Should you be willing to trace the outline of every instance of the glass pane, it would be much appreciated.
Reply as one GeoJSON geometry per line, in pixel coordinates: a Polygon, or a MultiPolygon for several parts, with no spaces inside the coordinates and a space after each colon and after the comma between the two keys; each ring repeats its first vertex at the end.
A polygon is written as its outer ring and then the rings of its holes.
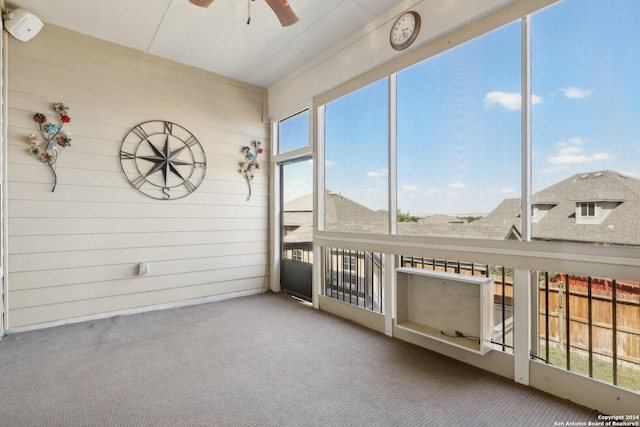
{"type": "Polygon", "coordinates": [[[325,229],[335,231],[351,231],[387,234],[388,226],[388,81],[384,79],[330,103],[325,106],[325,229]]]}
{"type": "Polygon", "coordinates": [[[308,109],[300,113],[283,120],[278,123],[278,134],[279,138],[278,145],[278,154],[285,153],[297,149],[309,146],[309,114],[308,109]]]}
{"type": "Polygon", "coordinates": [[[567,0],[532,16],[532,91],[539,102],[533,106],[533,196],[533,205],[545,206],[544,214],[533,221],[532,238],[548,241],[566,241],[603,244],[640,245],[640,235],[636,214],[640,201],[640,143],[640,80],[637,73],[640,68],[640,28],[636,23],[640,12],[640,3],[636,0],[567,0]]]}
{"type": "Polygon", "coordinates": [[[282,191],[283,205],[282,214],[283,218],[282,222],[283,250],[282,259],[295,259],[306,262],[312,262],[313,220],[313,193],[312,189],[313,165],[311,160],[304,160],[286,164],[282,166],[282,191]]]}
{"type": "Polygon", "coordinates": [[[511,228],[520,229],[521,114],[520,29],[519,23],[514,23],[410,68],[398,74],[398,125],[397,142],[398,170],[398,233],[405,234],[491,239],[511,239],[520,235],[511,228]]]}
{"type": "Polygon", "coordinates": [[[312,301],[312,275],[313,253],[313,193],[312,189],[313,165],[311,160],[302,160],[281,165],[282,191],[282,246],[280,270],[280,282],[282,290],[306,300],[312,301]]]}

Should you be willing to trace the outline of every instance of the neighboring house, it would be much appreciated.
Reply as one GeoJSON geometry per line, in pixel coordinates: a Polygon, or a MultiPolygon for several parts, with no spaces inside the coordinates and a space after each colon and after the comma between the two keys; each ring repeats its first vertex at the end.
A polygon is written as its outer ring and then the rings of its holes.
{"type": "Polygon", "coordinates": [[[292,260],[312,263],[313,219],[313,194],[311,193],[296,199],[285,203],[283,211],[283,258],[292,260]]]}
{"type": "Polygon", "coordinates": [[[603,244],[640,245],[640,227],[638,227],[638,214],[640,207],[640,180],[612,171],[606,171],[577,174],[534,194],[532,200],[534,219],[532,226],[532,235],[535,240],[547,240],[585,242],[603,244]]]}
{"type": "MultiPolygon", "coordinates": [[[[579,173],[533,194],[532,199],[532,240],[577,242],[603,244],[640,245],[640,229],[637,225],[640,205],[640,180],[612,171],[606,171],[579,173]]],[[[505,234],[505,238],[519,238],[521,229],[520,206],[520,199],[506,199],[493,211],[485,217],[466,225],[472,237],[481,237],[478,231],[487,226],[510,228],[510,234],[505,234]]]]}
{"type": "MultiPolygon", "coordinates": [[[[532,195],[532,236],[533,240],[581,242],[601,244],[640,245],[640,228],[638,222],[640,207],[640,180],[609,170],[596,172],[578,173],[532,195]]],[[[485,216],[471,222],[467,222],[455,216],[443,215],[433,215],[421,218],[416,222],[399,222],[398,233],[420,235],[499,240],[521,240],[521,200],[517,198],[504,199],[495,209],[485,216]]],[[[388,217],[386,212],[373,211],[338,194],[325,191],[325,230],[359,231],[366,233],[386,233],[388,217]]],[[[312,241],[312,194],[286,203],[284,211],[285,244],[312,241]]]]}
{"type": "MultiPolygon", "coordinates": [[[[388,227],[388,217],[386,212],[374,211],[336,193],[326,191],[324,200],[325,206],[325,228],[329,230],[352,231],[359,231],[367,233],[385,233],[388,227]]],[[[283,249],[287,258],[295,259],[293,251],[298,249],[311,251],[311,243],[313,239],[313,195],[311,193],[285,203],[283,210],[283,249]]]]}
{"type": "MultiPolygon", "coordinates": [[[[325,294],[377,311],[381,311],[382,293],[382,275],[383,255],[378,253],[327,248],[326,257],[326,271],[332,272],[326,276],[325,294]]],[[[309,194],[285,203],[283,209],[283,259],[313,263],[312,243],[313,239],[313,194],[309,194]]],[[[388,212],[374,211],[336,193],[325,191],[325,229],[330,230],[340,230],[359,231],[367,233],[384,233],[388,228],[388,212]]]]}
{"type": "MultiPolygon", "coordinates": [[[[637,224],[640,210],[640,180],[612,171],[578,173],[532,195],[532,240],[578,242],[599,244],[640,245],[640,228],[637,224]]],[[[521,200],[517,198],[503,200],[495,209],[485,216],[472,222],[461,222],[454,216],[447,222],[440,218],[436,221],[429,221],[430,217],[415,223],[399,223],[400,234],[412,234],[468,238],[499,239],[521,239],[521,200]]]]}

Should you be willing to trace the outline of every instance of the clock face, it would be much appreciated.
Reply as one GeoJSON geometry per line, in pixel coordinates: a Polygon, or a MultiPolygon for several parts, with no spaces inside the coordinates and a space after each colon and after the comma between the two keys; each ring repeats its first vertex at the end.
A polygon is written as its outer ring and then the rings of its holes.
{"type": "Polygon", "coordinates": [[[166,121],[148,121],[135,126],[124,138],[121,146],[120,155],[121,165],[124,173],[129,181],[137,190],[150,197],[163,200],[178,199],[188,195],[197,189],[204,179],[206,170],[206,159],[204,151],[198,139],[182,126],[166,121]]]}
{"type": "Polygon", "coordinates": [[[396,50],[402,50],[411,45],[417,36],[420,28],[420,17],[418,13],[413,11],[410,11],[400,16],[395,22],[390,33],[390,42],[392,47],[396,50]]]}

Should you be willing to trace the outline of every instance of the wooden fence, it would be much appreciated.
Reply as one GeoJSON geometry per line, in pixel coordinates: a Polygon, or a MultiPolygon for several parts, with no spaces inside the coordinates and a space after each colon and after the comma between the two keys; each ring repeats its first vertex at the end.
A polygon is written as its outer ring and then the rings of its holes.
{"type": "MultiPolygon", "coordinates": [[[[613,358],[613,349],[616,348],[616,357],[620,360],[640,364],[640,295],[627,283],[618,284],[615,293],[616,304],[613,304],[613,289],[599,289],[592,286],[590,305],[588,285],[570,277],[569,284],[569,298],[567,299],[567,285],[560,280],[550,281],[548,294],[549,340],[565,348],[568,336],[570,347],[588,351],[591,343],[591,352],[613,358]],[[567,331],[567,310],[570,316],[567,331]],[[591,304],[591,313],[588,311],[591,304]]],[[[545,282],[540,284],[540,337],[546,338],[547,331],[545,331],[546,301],[545,282]]]]}

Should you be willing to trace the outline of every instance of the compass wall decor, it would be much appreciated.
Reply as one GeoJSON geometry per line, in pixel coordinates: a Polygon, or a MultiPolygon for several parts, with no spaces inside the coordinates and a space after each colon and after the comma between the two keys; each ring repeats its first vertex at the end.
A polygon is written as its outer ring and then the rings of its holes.
{"type": "Polygon", "coordinates": [[[204,151],[198,139],[190,132],[180,125],[167,121],[156,120],[141,123],[134,127],[125,137],[122,142],[120,152],[120,158],[122,169],[127,179],[137,190],[150,197],[162,200],[177,199],[187,196],[197,189],[204,179],[206,171],[206,159],[204,151]]]}

